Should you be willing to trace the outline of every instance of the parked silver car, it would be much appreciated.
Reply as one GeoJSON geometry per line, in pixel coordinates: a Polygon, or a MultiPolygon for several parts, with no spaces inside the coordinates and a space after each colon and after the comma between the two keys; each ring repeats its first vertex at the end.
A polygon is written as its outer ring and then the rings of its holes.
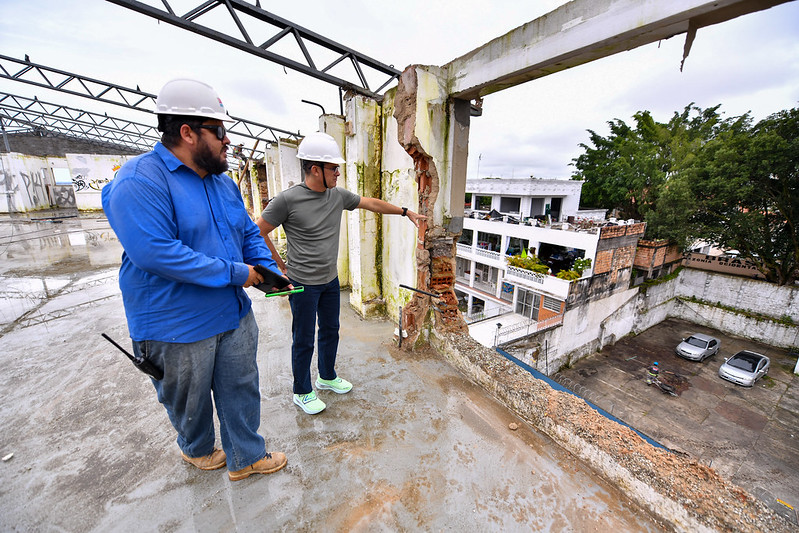
{"type": "Polygon", "coordinates": [[[728,358],[725,361],[721,366],[718,373],[721,378],[743,386],[753,386],[757,380],[768,373],[770,362],[769,358],[761,354],[745,350],[743,350],[728,358]]]}
{"type": "Polygon", "coordinates": [[[696,333],[684,339],[675,349],[676,354],[687,359],[700,362],[717,353],[720,347],[720,341],[713,337],[700,333],[696,333]]]}

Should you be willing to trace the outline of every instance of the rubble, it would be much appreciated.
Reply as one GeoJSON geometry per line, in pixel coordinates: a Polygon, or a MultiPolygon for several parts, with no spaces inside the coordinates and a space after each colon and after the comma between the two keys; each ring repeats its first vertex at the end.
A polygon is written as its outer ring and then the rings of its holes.
{"type": "Polygon", "coordinates": [[[670,524],[675,531],[723,531],[777,533],[794,531],[793,527],[746,491],[718,475],[713,469],[688,457],[652,446],[631,429],[601,415],[580,398],[557,390],[513,364],[494,351],[465,336],[436,332],[430,338],[436,349],[475,382],[487,390],[532,425],[548,435],[615,484],[632,499],[659,518],[670,524]]]}

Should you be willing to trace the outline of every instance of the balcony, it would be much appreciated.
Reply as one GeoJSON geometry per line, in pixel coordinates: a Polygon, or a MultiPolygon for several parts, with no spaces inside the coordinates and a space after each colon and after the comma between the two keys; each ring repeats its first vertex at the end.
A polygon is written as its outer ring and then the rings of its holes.
{"type": "Polygon", "coordinates": [[[474,288],[476,288],[493,296],[497,293],[497,284],[492,282],[477,280],[479,279],[475,279],[473,285],[474,288]]]}
{"type": "Polygon", "coordinates": [[[497,345],[513,341],[535,334],[546,329],[561,325],[563,321],[563,314],[539,321],[529,320],[502,328],[497,331],[496,339],[497,345]]]}
{"type": "Polygon", "coordinates": [[[481,248],[472,248],[472,246],[467,244],[457,243],[457,255],[466,259],[479,261],[484,264],[487,264],[496,268],[504,268],[504,256],[498,252],[481,248]]]}
{"type": "Polygon", "coordinates": [[[541,274],[511,266],[507,266],[505,274],[504,281],[535,290],[537,292],[542,292],[562,300],[566,300],[568,296],[571,282],[569,281],[560,279],[554,276],[541,274]]]}

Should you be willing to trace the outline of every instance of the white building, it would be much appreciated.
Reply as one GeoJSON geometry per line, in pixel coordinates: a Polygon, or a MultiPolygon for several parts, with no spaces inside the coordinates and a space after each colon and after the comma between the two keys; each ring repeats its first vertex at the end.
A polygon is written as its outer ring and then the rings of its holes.
{"type": "Polygon", "coordinates": [[[466,210],[487,213],[494,210],[521,220],[549,215],[552,222],[568,221],[570,217],[575,221],[580,219],[601,221],[605,219],[606,209],[584,210],[579,209],[583,181],[533,178],[523,179],[509,179],[487,178],[466,180],[466,210]]]}
{"type": "MultiPolygon", "coordinates": [[[[463,233],[457,246],[456,267],[456,291],[467,321],[476,325],[471,329],[474,337],[490,346],[501,328],[506,339],[508,329],[515,328],[524,335],[559,324],[562,318],[571,282],[551,275],[562,269],[569,270],[575,258],[585,258],[595,262],[600,235],[596,222],[604,220],[605,210],[579,211],[582,181],[532,179],[491,179],[467,180],[465,213],[463,233]],[[523,252],[536,255],[552,269],[549,276],[507,265],[507,258],[523,252]],[[494,330],[496,321],[489,323],[488,332],[478,333],[477,322],[505,314],[504,323],[494,330]]],[[[583,277],[590,277],[591,269],[583,271],[583,277]]]]}

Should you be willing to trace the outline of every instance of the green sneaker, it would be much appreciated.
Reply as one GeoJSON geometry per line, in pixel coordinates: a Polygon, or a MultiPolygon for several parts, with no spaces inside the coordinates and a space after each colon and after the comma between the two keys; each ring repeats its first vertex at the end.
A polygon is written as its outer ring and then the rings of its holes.
{"type": "Polygon", "coordinates": [[[315,391],[311,391],[310,393],[299,395],[294,393],[293,402],[304,410],[308,414],[317,414],[326,408],[326,404],[317,398],[315,391]]]}
{"type": "Polygon", "coordinates": [[[349,392],[352,388],[352,384],[349,382],[337,376],[334,380],[325,380],[317,377],[316,386],[318,389],[331,390],[339,394],[344,394],[349,392]]]}

